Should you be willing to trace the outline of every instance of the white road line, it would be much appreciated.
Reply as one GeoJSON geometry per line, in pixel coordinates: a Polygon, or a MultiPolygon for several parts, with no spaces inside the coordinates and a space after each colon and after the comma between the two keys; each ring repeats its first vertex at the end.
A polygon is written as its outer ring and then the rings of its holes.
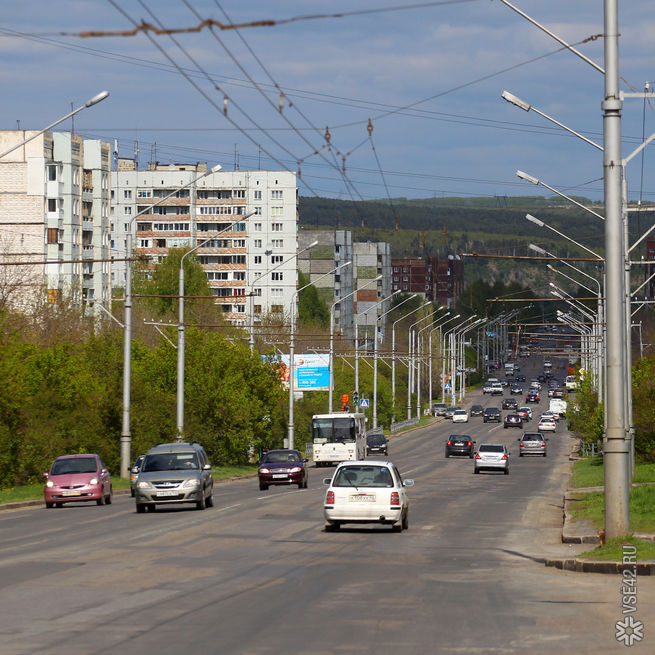
{"type": "Polygon", "coordinates": [[[238,503],[240,504],[237,504],[229,506],[217,508],[215,510],[216,512],[223,511],[238,507],[242,505],[242,503],[238,503]]]}

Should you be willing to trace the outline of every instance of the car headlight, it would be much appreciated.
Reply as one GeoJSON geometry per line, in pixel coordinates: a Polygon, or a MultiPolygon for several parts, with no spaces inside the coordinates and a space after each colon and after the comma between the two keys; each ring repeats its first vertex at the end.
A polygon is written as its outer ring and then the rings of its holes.
{"type": "Polygon", "coordinates": [[[94,485],[98,484],[98,479],[95,477],[89,481],[89,484],[94,485]]]}
{"type": "Polygon", "coordinates": [[[51,480],[47,480],[46,483],[46,487],[50,488],[54,487],[54,482],[51,480]]]}
{"type": "Polygon", "coordinates": [[[265,468],[260,468],[259,471],[261,473],[269,473],[271,469],[263,467],[265,468]]]}
{"type": "Polygon", "coordinates": [[[294,467],[290,469],[291,474],[292,473],[296,473],[301,471],[302,470],[301,467],[294,467]]]}
{"type": "Polygon", "coordinates": [[[141,489],[145,489],[152,488],[152,485],[147,481],[143,480],[137,482],[137,487],[141,489]]]}
{"type": "Polygon", "coordinates": [[[184,488],[193,488],[197,487],[201,485],[201,481],[199,479],[195,478],[194,479],[190,479],[184,482],[182,486],[184,488]]]}

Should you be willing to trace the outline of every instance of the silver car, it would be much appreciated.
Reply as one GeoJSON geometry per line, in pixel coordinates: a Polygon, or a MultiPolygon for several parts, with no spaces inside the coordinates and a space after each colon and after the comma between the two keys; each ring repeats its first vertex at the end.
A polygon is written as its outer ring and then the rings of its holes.
{"type": "Polygon", "coordinates": [[[539,432],[525,432],[518,440],[520,444],[520,449],[519,456],[528,455],[540,455],[546,458],[547,454],[547,439],[539,432]]]}
{"type": "Polygon", "coordinates": [[[503,471],[505,475],[509,474],[509,453],[504,444],[484,443],[479,445],[474,458],[474,473],[477,474],[482,470],[494,470],[503,471]]]}

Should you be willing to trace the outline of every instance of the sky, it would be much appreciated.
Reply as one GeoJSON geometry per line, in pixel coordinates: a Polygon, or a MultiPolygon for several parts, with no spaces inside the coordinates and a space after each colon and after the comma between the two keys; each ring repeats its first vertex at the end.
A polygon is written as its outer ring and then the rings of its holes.
{"type": "MultiPolygon", "coordinates": [[[[231,169],[299,170],[299,194],[359,200],[377,198],[488,197],[493,204],[504,196],[553,194],[516,177],[516,169],[525,171],[566,194],[602,199],[602,152],[531,111],[527,113],[500,98],[505,89],[602,146],[603,75],[498,0],[451,0],[443,2],[388,0],[279,0],[275,3],[258,0],[25,0],[4,4],[0,25],[0,129],[42,129],[105,88],[111,96],[58,127],[116,143],[120,156],[133,158],[138,147],[138,164],[207,162],[231,169]],[[193,28],[206,19],[237,23],[281,21],[272,25],[161,35],[140,31],[134,36],[80,37],[82,31],[125,32],[143,21],[168,29],[193,28]]],[[[603,32],[602,0],[514,0],[513,4],[603,66],[603,39],[584,41],[603,32]]],[[[621,89],[640,92],[655,75],[655,4],[650,0],[619,2],[621,89]]],[[[630,153],[655,130],[655,101],[626,99],[623,112],[623,156],[630,153]]],[[[630,200],[655,201],[655,142],[627,165],[630,200]]]]}

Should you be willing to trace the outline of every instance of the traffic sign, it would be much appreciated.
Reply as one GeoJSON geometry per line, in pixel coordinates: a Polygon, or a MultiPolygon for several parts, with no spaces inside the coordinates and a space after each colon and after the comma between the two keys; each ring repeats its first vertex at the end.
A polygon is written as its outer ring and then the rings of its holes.
{"type": "Polygon", "coordinates": [[[361,398],[360,401],[360,408],[369,408],[369,400],[365,398],[361,398]]]}

